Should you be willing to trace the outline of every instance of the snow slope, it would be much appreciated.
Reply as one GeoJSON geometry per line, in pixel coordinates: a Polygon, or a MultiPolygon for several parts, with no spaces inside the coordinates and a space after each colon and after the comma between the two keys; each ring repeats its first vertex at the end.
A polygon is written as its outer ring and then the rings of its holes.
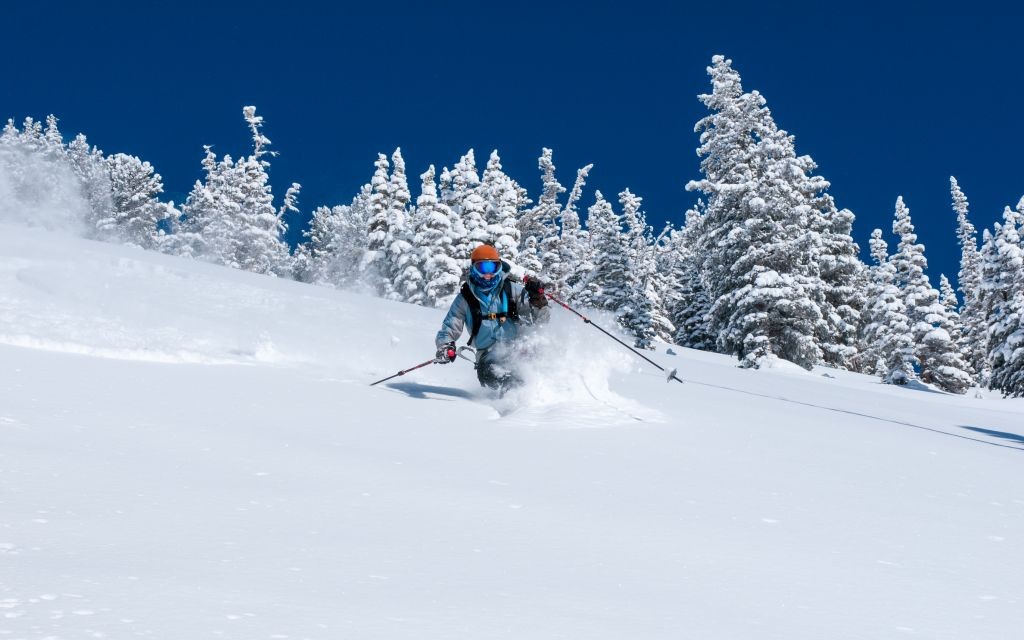
{"type": "Polygon", "coordinates": [[[371,389],[367,383],[430,358],[441,312],[8,225],[0,225],[0,638],[333,639],[547,638],[793,640],[914,638],[992,640],[1019,638],[1024,622],[1024,403],[885,386],[868,377],[829,370],[738,370],[733,359],[672,347],[650,355],[689,382],[668,385],[661,374],[568,313],[553,309],[553,322],[530,346],[539,355],[523,391],[500,401],[481,391],[468,362],[428,367],[371,389]]]}

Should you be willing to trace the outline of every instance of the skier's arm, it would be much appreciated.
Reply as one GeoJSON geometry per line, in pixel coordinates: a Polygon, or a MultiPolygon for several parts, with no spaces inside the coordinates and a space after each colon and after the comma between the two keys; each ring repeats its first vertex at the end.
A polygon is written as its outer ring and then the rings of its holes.
{"type": "Polygon", "coordinates": [[[547,299],[544,295],[536,290],[531,291],[532,287],[523,287],[519,296],[519,308],[526,309],[528,304],[529,314],[529,321],[533,324],[541,324],[547,322],[550,317],[550,310],[547,299]]]}
{"type": "Polygon", "coordinates": [[[456,342],[461,335],[463,331],[468,313],[468,305],[460,294],[453,302],[448,313],[442,323],[441,329],[437,334],[435,341],[436,347],[439,348],[447,344],[456,342]]]}
{"type": "Polygon", "coordinates": [[[546,305],[540,306],[535,306],[531,300],[530,304],[530,308],[533,324],[542,324],[548,321],[551,313],[550,306],[546,305]]]}

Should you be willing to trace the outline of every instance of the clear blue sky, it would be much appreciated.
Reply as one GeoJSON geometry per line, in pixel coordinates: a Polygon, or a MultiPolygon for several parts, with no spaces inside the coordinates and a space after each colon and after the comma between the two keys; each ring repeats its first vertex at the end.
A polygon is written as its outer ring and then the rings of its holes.
{"type": "MultiPolygon", "coordinates": [[[[990,10],[977,3],[962,3],[960,13],[937,12],[935,4],[890,3],[876,10],[783,3],[592,3],[375,3],[379,8],[292,2],[265,7],[208,1],[124,4],[51,2],[4,7],[1,43],[0,116],[21,118],[56,113],[66,138],[80,131],[107,153],[126,152],[150,161],[163,176],[169,195],[180,203],[200,174],[203,143],[220,153],[245,154],[250,143],[240,108],[256,104],[279,156],[270,171],[278,197],[292,180],[304,184],[301,206],[306,214],[320,204],[345,204],[371,176],[376,154],[402,146],[416,197],[419,173],[430,163],[452,166],[467,149],[474,148],[481,167],[492,148],[500,149],[506,171],[536,195],[540,181],[535,161],[542,147],[553,147],[561,181],[570,187],[578,166],[595,163],[583,205],[591,203],[595,187],[610,196],[627,187],[643,197],[650,222],[679,221],[696,196],[683,190],[687,181],[699,176],[694,123],[706,113],[695,96],[710,89],[705,69],[716,52],[731,57],[747,88],[761,90],[781,127],[796,135],[798,152],[813,156],[839,205],[856,213],[855,238],[865,250],[871,230],[880,225],[889,235],[895,198],[903,194],[927,251],[933,283],[941,270],[954,278],[959,263],[947,179],[955,174],[971,201],[974,224],[987,227],[1024,194],[1024,120],[1021,116],[1024,62],[1019,9],[990,10]]],[[[306,221],[291,217],[293,237],[306,221]]]]}

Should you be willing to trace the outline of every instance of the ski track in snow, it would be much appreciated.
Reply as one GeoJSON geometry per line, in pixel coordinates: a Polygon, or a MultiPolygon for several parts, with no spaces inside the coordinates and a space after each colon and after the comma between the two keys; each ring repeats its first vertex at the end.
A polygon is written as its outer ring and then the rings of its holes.
{"type": "Polygon", "coordinates": [[[902,421],[878,416],[867,413],[838,408],[777,396],[750,391],[737,388],[684,379],[684,381],[703,386],[721,389],[741,394],[754,396],[834,412],[863,417],[891,424],[910,427],[948,436],[999,447],[1024,451],[1024,447],[1004,444],[984,439],[948,432],[943,430],[902,421]]]}

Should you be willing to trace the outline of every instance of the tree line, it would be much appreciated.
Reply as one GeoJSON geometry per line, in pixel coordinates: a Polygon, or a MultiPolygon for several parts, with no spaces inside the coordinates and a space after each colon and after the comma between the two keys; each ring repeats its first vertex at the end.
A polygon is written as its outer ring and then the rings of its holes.
{"type": "Polygon", "coordinates": [[[876,375],[886,383],[905,384],[915,379],[957,394],[977,385],[1024,397],[1024,246],[1021,239],[1024,201],[1005,209],[1002,223],[983,231],[980,245],[964,193],[951,177],[951,197],[960,249],[959,297],[944,274],[935,288],[906,203],[897,197],[893,217],[894,252],[879,228],[870,235],[870,263],[863,262],[852,236],[854,213],[837,206],[811,157],[797,154],[794,136],[777,126],[761,93],[745,90],[731,61],[716,55],[708,69],[712,91],[699,96],[709,113],[697,123],[701,177],[686,186],[701,196],[685,217],[657,231],[647,221],[641,198],[627,188],[610,198],[596,190],[583,212],[584,189],[592,164],[578,169],[570,189],[558,180],[552,150],[543,149],[538,160],[541,187],[535,197],[504,171],[496,149],[481,169],[472,149],[440,173],[432,164],[419,175],[419,195],[413,199],[402,151],[378,155],[372,176],[348,204],[318,207],[294,251],[284,241],[286,212],[296,211],[300,185],[294,182],[277,205],[269,185],[270,144],[254,106],[242,110],[253,141],[249,155],[218,157],[206,146],[202,174],[180,208],[161,200],[162,180],[149,163],[125,154],[105,155],[80,134],[66,145],[52,115],[43,124],[27,117],[20,129],[10,120],[0,136],[0,167],[20,199],[50,197],[70,175],[74,182],[90,236],[318,285],[367,291],[392,300],[434,307],[445,307],[458,291],[474,246],[492,243],[511,264],[549,280],[563,300],[611,313],[640,348],[651,348],[656,340],[735,355],[743,367],[756,367],[778,357],[808,368],[818,364],[876,375]]]}

